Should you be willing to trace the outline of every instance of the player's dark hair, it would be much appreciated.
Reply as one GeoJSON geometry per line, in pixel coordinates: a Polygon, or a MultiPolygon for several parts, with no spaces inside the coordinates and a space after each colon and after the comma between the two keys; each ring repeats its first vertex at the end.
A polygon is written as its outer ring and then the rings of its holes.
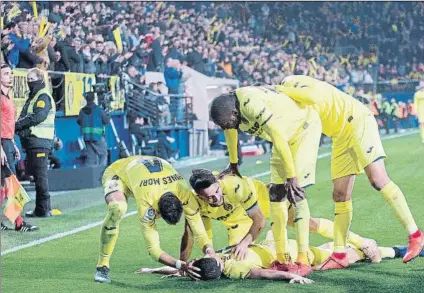
{"type": "Polygon", "coordinates": [[[202,258],[198,260],[196,260],[192,265],[202,270],[199,272],[201,280],[207,281],[210,280],[214,280],[220,278],[221,274],[221,270],[219,265],[216,260],[217,259],[211,258],[202,258]]]}
{"type": "Polygon", "coordinates": [[[229,120],[228,119],[232,116],[234,111],[237,111],[238,105],[238,101],[234,91],[229,93],[222,94],[214,98],[211,103],[210,110],[210,117],[213,122],[222,128],[225,129],[228,124],[229,120]]]}
{"type": "Polygon", "coordinates": [[[217,181],[216,177],[214,176],[210,170],[204,169],[194,169],[192,170],[192,174],[190,177],[189,182],[192,188],[197,192],[201,190],[209,187],[217,181]]]}
{"type": "Polygon", "coordinates": [[[177,224],[180,220],[182,215],[183,210],[181,201],[171,192],[165,192],[161,197],[158,204],[159,210],[159,212],[162,218],[169,224],[173,225],[177,224]]]}

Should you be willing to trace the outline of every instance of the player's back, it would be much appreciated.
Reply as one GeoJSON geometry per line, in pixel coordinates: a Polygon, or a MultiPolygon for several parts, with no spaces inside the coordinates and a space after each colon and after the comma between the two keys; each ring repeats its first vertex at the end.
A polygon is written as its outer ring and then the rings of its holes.
{"type": "Polygon", "coordinates": [[[135,197],[140,196],[147,200],[149,205],[155,206],[161,195],[168,191],[175,193],[178,198],[180,189],[191,190],[184,179],[175,169],[170,163],[157,157],[147,156],[131,156],[131,157],[119,160],[115,162],[109,167],[125,184],[135,197]]]}
{"type": "Polygon", "coordinates": [[[424,88],[415,93],[414,97],[414,101],[416,109],[417,114],[420,120],[420,121],[424,121],[424,88]]]}
{"type": "Polygon", "coordinates": [[[323,129],[323,133],[328,136],[339,136],[346,130],[345,127],[356,117],[361,120],[360,115],[366,115],[371,112],[367,107],[354,98],[326,82],[318,80],[308,76],[298,75],[294,75],[284,79],[282,86],[301,88],[306,90],[310,89],[310,94],[318,102],[311,105],[318,113],[322,122],[323,129]]]}
{"type": "Polygon", "coordinates": [[[262,127],[271,119],[278,119],[278,125],[284,135],[289,139],[303,126],[309,115],[311,108],[300,105],[292,99],[270,87],[262,86],[249,86],[240,88],[236,90],[236,95],[240,105],[240,111],[242,116],[242,120],[239,126],[241,130],[253,135],[258,136],[270,141],[270,137],[263,131],[262,127]]]}

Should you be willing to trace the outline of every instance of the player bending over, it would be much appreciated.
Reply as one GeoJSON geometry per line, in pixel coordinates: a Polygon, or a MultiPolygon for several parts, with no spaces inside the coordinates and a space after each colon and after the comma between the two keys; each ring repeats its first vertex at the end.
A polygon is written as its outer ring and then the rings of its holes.
{"type": "Polygon", "coordinates": [[[333,197],[335,206],[334,252],[320,268],[322,270],[346,268],[350,265],[346,254],[347,236],[352,218],[352,193],[356,174],[362,173],[364,169],[372,186],[384,196],[398,218],[409,234],[408,250],[403,258],[403,262],[407,263],[419,255],[424,245],[424,235],[418,228],[410,211],[402,191],[389,177],[386,171],[384,162],[385,154],[380,137],[377,123],[371,111],[357,100],[327,83],[305,76],[290,76],[285,79],[281,86],[276,86],[277,90],[287,95],[297,102],[300,107],[312,106],[318,113],[322,123],[323,133],[333,139],[331,163],[331,169],[333,181],[333,197]]]}
{"type": "MultiPolygon", "coordinates": [[[[227,230],[229,245],[234,247],[233,251],[237,259],[242,260],[246,258],[248,246],[254,242],[261,230],[265,227],[266,221],[258,205],[258,193],[261,193],[261,188],[256,188],[254,179],[229,175],[217,180],[210,170],[204,169],[194,169],[189,180],[190,184],[196,193],[203,222],[209,237],[212,241],[212,225],[211,220],[217,220],[221,222],[227,230]]],[[[193,240],[192,233],[190,228],[187,224],[181,243],[181,260],[187,260],[190,256],[193,240]]],[[[264,188],[267,195],[266,185],[262,187],[262,191],[264,188]]]]}
{"type": "Polygon", "coordinates": [[[271,166],[270,204],[271,210],[272,228],[277,244],[277,259],[282,263],[281,269],[293,271],[303,270],[305,273],[310,272],[310,265],[306,255],[309,245],[309,222],[310,214],[308,205],[305,195],[305,188],[315,183],[315,170],[321,130],[321,125],[317,112],[310,107],[303,107],[285,95],[266,87],[255,87],[251,86],[237,89],[236,91],[218,96],[212,101],[210,113],[213,121],[224,130],[229,152],[230,165],[224,173],[230,173],[240,175],[237,166],[237,128],[254,136],[258,136],[273,143],[271,166]],[[287,231],[286,227],[288,214],[286,199],[295,204],[296,234],[300,251],[295,265],[290,264],[290,260],[287,253],[287,231]]]}
{"type": "Polygon", "coordinates": [[[101,228],[100,247],[100,252],[94,279],[98,282],[107,283],[111,282],[109,275],[109,263],[119,232],[119,223],[127,208],[127,201],[130,196],[135,198],[143,236],[149,255],[157,261],[196,276],[196,269],[191,265],[176,259],[160,249],[159,235],[156,229],[155,220],[161,217],[170,225],[178,223],[183,213],[199,245],[203,252],[211,255],[215,253],[203,225],[199,212],[199,206],[189,186],[182,176],[166,161],[156,157],[142,156],[134,156],[124,159],[118,160],[106,169],[102,179],[105,197],[108,208],[108,213],[101,228]]]}

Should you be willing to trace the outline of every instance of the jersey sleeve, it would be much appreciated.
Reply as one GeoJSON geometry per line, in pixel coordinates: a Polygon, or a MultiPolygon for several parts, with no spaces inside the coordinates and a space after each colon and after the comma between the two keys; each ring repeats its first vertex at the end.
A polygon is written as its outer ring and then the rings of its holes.
{"type": "Polygon", "coordinates": [[[213,236],[212,223],[210,218],[202,216],[202,221],[204,226],[209,239],[212,241],[213,241],[213,236]]]}
{"type": "Polygon", "coordinates": [[[141,228],[143,237],[145,241],[145,244],[149,254],[154,260],[158,261],[160,257],[164,252],[160,247],[159,235],[156,228],[155,217],[156,219],[156,211],[150,206],[140,200],[137,202],[137,206],[141,224],[141,228]]]}
{"type": "Polygon", "coordinates": [[[187,221],[193,233],[195,239],[199,246],[201,250],[207,245],[212,245],[212,243],[208,236],[200,214],[200,207],[193,194],[189,188],[183,188],[187,190],[180,191],[185,194],[181,198],[183,206],[183,210],[187,221]]]}
{"type": "Polygon", "coordinates": [[[263,101],[259,99],[255,99],[251,98],[244,102],[245,103],[240,102],[240,106],[243,110],[242,113],[248,121],[253,121],[269,135],[277,152],[280,156],[282,160],[283,166],[288,178],[296,177],[296,174],[293,157],[288,142],[288,138],[284,136],[282,127],[277,118],[269,107],[267,107],[263,101]]]}

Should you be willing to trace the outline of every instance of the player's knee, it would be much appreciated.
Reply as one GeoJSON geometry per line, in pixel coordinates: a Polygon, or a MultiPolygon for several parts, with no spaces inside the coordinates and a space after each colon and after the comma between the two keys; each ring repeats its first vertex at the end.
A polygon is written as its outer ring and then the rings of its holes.
{"type": "Polygon", "coordinates": [[[380,176],[376,175],[378,176],[370,176],[369,179],[371,185],[378,191],[380,191],[386,185],[390,182],[390,178],[386,175],[387,176],[380,176]]]}
{"type": "Polygon", "coordinates": [[[351,195],[347,190],[335,189],[337,190],[333,190],[333,198],[334,202],[343,202],[351,199],[351,195]]]}
{"type": "Polygon", "coordinates": [[[283,202],[285,199],[286,201],[287,195],[284,186],[284,184],[272,184],[272,182],[269,186],[269,193],[270,201],[273,202],[283,202]]]}
{"type": "Polygon", "coordinates": [[[127,202],[125,201],[113,201],[108,204],[108,208],[110,215],[111,213],[111,218],[118,220],[120,220],[123,215],[125,215],[125,214],[127,210],[127,202]]]}

